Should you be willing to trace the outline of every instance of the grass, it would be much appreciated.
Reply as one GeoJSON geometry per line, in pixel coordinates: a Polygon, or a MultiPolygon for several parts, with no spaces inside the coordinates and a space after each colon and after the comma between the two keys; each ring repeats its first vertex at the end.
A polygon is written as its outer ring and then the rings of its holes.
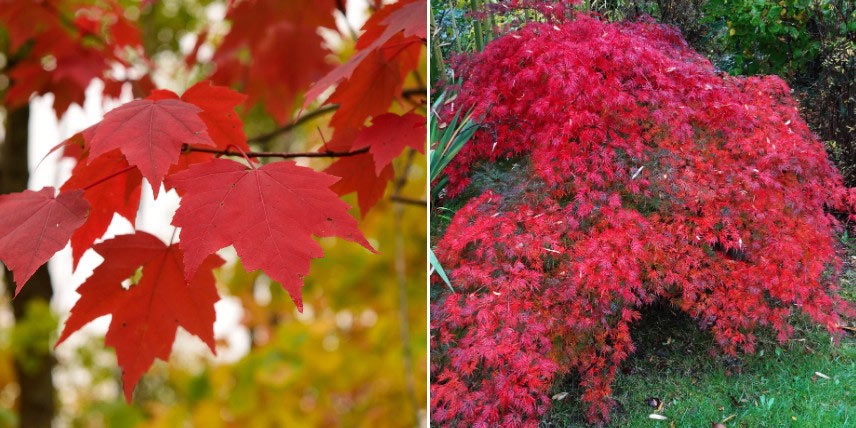
{"type": "MultiPolygon", "coordinates": [[[[771,334],[760,334],[756,354],[732,358],[716,352],[711,334],[699,329],[693,320],[666,307],[648,309],[632,333],[638,349],[622,366],[613,387],[613,397],[616,402],[609,427],[707,427],[723,422],[726,427],[856,427],[856,337],[849,333],[835,346],[828,334],[802,317],[795,320],[796,334],[785,345],[779,345],[771,334]],[[648,402],[653,397],[664,403],[660,411],[656,411],[648,402]],[[668,420],[649,419],[651,413],[663,414],[668,420]],[[817,375],[815,371],[827,375],[829,380],[817,375]]],[[[575,398],[580,396],[576,378],[570,376],[555,384],[551,396],[560,392],[570,393],[561,401],[554,401],[554,406],[541,422],[543,427],[585,427],[584,406],[575,398]]],[[[850,267],[842,281],[842,296],[856,303],[856,267],[850,267]]]]}

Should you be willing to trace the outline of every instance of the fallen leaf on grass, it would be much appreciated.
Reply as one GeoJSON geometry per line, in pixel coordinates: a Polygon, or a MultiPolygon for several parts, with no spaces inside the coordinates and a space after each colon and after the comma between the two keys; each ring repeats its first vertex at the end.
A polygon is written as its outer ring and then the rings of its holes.
{"type": "Polygon", "coordinates": [[[552,396],[552,400],[560,401],[564,399],[568,396],[568,393],[566,392],[561,392],[552,396]]]}

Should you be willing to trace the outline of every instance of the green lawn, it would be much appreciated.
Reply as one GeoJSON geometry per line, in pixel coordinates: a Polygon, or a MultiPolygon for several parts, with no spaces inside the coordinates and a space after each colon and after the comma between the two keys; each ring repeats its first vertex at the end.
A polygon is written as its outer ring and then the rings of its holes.
{"type": "MultiPolygon", "coordinates": [[[[730,358],[714,351],[714,343],[710,334],[699,330],[693,320],[668,308],[659,307],[648,311],[638,325],[632,330],[638,349],[623,365],[614,385],[613,398],[617,401],[610,427],[685,427],[711,427],[712,423],[724,422],[726,427],[856,427],[856,337],[850,333],[835,346],[828,334],[802,319],[796,320],[796,334],[786,345],[779,345],[770,334],[759,334],[760,342],[755,355],[730,358]],[[653,396],[664,402],[658,413],[647,402],[653,396]],[[651,413],[663,414],[668,420],[649,419],[651,413]],[[817,376],[815,371],[827,375],[829,379],[817,376]]],[[[588,427],[583,418],[584,408],[577,398],[579,394],[575,378],[570,377],[555,385],[551,395],[561,392],[569,392],[565,399],[557,402],[541,423],[546,427],[588,427]]],[[[842,282],[842,293],[851,302],[856,301],[856,269],[848,271],[842,282]]]]}

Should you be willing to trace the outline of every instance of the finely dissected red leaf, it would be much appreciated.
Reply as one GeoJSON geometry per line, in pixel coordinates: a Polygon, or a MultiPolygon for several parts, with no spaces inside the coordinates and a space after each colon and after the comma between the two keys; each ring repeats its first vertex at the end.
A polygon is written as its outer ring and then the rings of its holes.
{"type": "MultiPolygon", "coordinates": [[[[86,222],[72,234],[71,241],[73,264],[75,268],[80,259],[96,240],[102,237],[108,228],[115,214],[119,214],[134,224],[140,200],[142,177],[138,169],[135,168],[96,185],[84,191],[84,198],[89,202],[91,209],[86,222]]],[[[118,149],[105,154],[90,162],[80,161],[75,167],[70,178],[62,185],[61,190],[82,189],[113,173],[126,169],[129,165],[118,149]]]]}
{"type": "Polygon", "coordinates": [[[91,138],[86,138],[90,146],[90,162],[95,158],[113,149],[120,149],[131,166],[136,166],[152,186],[156,197],[162,181],[170,166],[178,162],[181,147],[183,143],[210,146],[215,146],[207,133],[205,124],[198,114],[202,109],[192,104],[174,99],[144,100],[131,101],[109,112],[95,129],[91,138]]]}
{"type": "Polygon", "coordinates": [[[54,187],[46,187],[38,191],[27,190],[17,193],[0,195],[0,258],[9,270],[13,271],[16,284],[16,295],[34,272],[54,254],[65,246],[74,231],[86,221],[89,205],[84,198],[83,191],[77,190],[65,191],[56,196],[54,187]]]}
{"type": "Polygon", "coordinates": [[[359,51],[346,62],[336,68],[320,79],[307,91],[303,106],[304,108],[317,98],[326,89],[344,79],[350,78],[360,64],[374,52],[383,46],[395,36],[401,34],[405,38],[395,43],[407,44],[413,40],[403,40],[410,39],[424,40],[426,36],[426,0],[405,0],[394,4],[386,6],[372,16],[362,28],[366,32],[359,38],[366,41],[358,40],[357,45],[359,51]]]}
{"type": "Polygon", "coordinates": [[[373,118],[371,126],[364,129],[358,134],[353,144],[353,149],[360,149],[368,147],[374,159],[376,175],[380,175],[381,171],[408,146],[424,154],[426,143],[426,121],[425,117],[417,114],[409,113],[402,116],[392,113],[388,113],[373,118]]]}
{"type": "Polygon", "coordinates": [[[362,154],[354,156],[343,157],[332,164],[323,172],[343,178],[329,188],[339,195],[343,195],[356,192],[361,214],[364,218],[368,211],[382,198],[388,184],[394,177],[394,170],[391,164],[387,165],[377,174],[370,173],[374,167],[371,154],[362,154]]]}
{"type": "Polygon", "coordinates": [[[157,358],[167,361],[179,326],[200,338],[215,352],[213,325],[215,318],[214,305],[219,299],[211,270],[223,264],[223,260],[215,255],[209,255],[203,261],[197,274],[187,283],[184,277],[183,254],[177,244],[167,246],[156,237],[142,231],[131,235],[121,235],[98,244],[93,247],[105,260],[77,290],[81,297],[72,309],[57,345],[91,321],[105,315],[112,314],[112,319],[104,342],[116,349],[118,364],[123,368],[123,389],[128,402],[138,380],[157,358]],[[140,266],[143,272],[139,282],[125,289],[121,283],[133,275],[140,266]]]}
{"type": "Polygon", "coordinates": [[[191,276],[206,256],[228,245],[234,246],[244,265],[249,270],[262,269],[273,279],[282,283],[298,307],[302,309],[301,291],[302,279],[309,271],[311,258],[323,257],[323,251],[312,235],[319,237],[339,236],[374,251],[357,227],[357,221],[347,213],[349,206],[339,199],[329,188],[338,178],[285,161],[268,164],[256,169],[250,169],[237,162],[224,159],[216,159],[203,164],[198,164],[167,178],[167,184],[185,194],[171,224],[180,227],[181,246],[185,253],[185,274],[191,276]]]}

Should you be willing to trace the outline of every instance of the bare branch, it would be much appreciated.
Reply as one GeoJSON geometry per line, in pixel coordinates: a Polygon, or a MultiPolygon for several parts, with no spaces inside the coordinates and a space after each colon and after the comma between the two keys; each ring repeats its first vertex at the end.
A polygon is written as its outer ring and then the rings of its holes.
{"type": "MultiPolygon", "coordinates": [[[[338,109],[340,105],[334,104],[328,104],[306,113],[294,120],[270,132],[252,137],[247,140],[248,143],[264,143],[297,127],[317,117],[334,111],[338,109]]],[[[423,87],[418,88],[408,89],[401,93],[406,98],[427,94],[427,89],[423,87]]]]}
{"type": "Polygon", "coordinates": [[[411,198],[395,195],[389,197],[391,201],[399,203],[408,204],[412,205],[426,207],[428,203],[424,200],[411,198]]]}
{"type": "MultiPolygon", "coordinates": [[[[368,147],[362,149],[344,152],[327,151],[317,152],[257,152],[249,151],[244,154],[250,158],[270,157],[279,158],[298,158],[302,157],[307,158],[345,157],[358,155],[368,152],[368,147]]],[[[210,153],[225,156],[245,156],[241,152],[203,147],[189,146],[185,144],[182,148],[183,152],[197,152],[210,153]]]]}

